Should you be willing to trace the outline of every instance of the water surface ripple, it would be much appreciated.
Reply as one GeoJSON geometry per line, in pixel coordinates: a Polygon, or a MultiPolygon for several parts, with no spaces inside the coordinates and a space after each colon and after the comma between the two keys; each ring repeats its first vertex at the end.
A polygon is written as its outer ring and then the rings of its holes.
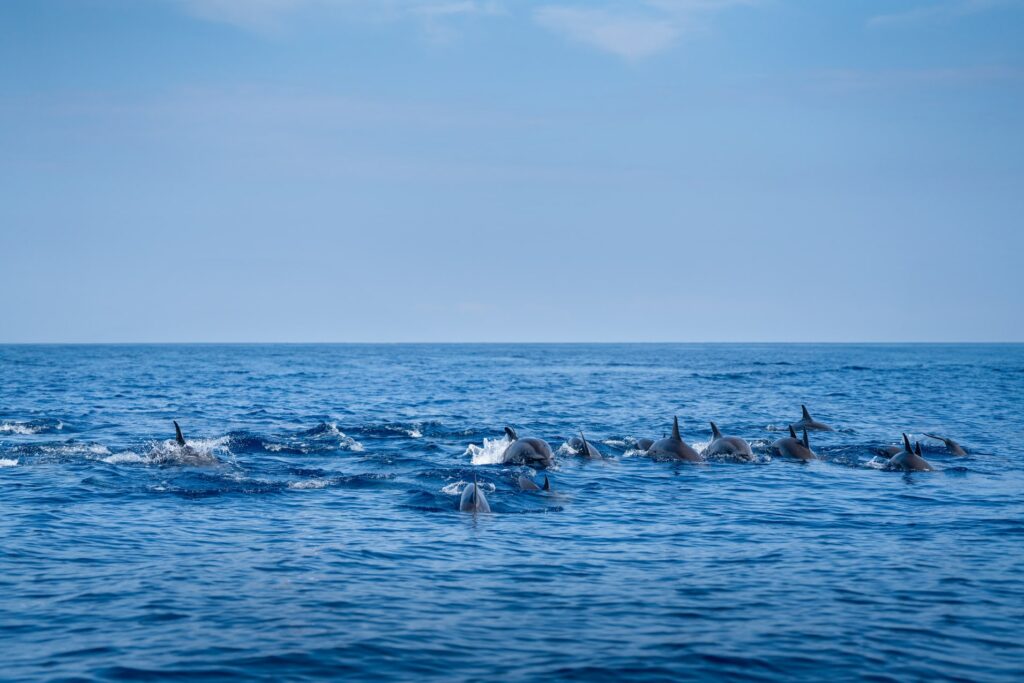
{"type": "Polygon", "coordinates": [[[287,679],[601,680],[730,679],[1019,680],[1024,670],[1024,466],[1024,347],[991,345],[200,345],[196,346],[0,346],[0,636],[5,653],[2,678],[120,680],[159,677],[287,679]],[[756,463],[716,462],[700,465],[654,461],[631,450],[634,438],[663,436],[676,413],[689,443],[707,444],[709,420],[753,443],[756,463]],[[500,439],[505,425],[548,440],[558,453],[551,494],[519,492],[516,481],[527,469],[486,463],[485,444],[500,439]],[[936,442],[923,443],[935,472],[906,474],[881,470],[877,449],[897,442],[903,430],[920,439],[929,430],[954,437],[971,452],[967,458],[950,457],[936,442]],[[805,465],[772,457],[768,447],[803,404],[838,431],[810,436],[822,459],[805,465]],[[477,473],[495,513],[476,517],[456,512],[459,490],[477,473]],[[206,468],[176,460],[171,419],[178,419],[193,447],[220,460],[206,468]],[[583,462],[564,443],[582,429],[609,459],[583,462]]]}

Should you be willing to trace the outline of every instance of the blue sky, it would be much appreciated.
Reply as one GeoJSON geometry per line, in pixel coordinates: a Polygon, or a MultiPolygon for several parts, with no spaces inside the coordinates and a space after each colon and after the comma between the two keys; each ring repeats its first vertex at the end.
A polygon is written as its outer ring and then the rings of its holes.
{"type": "Polygon", "coordinates": [[[1022,252],[1024,204],[1024,3],[1008,0],[656,0],[625,2],[454,0],[3,0],[0,17],[0,341],[1024,341],[1022,252]]]}

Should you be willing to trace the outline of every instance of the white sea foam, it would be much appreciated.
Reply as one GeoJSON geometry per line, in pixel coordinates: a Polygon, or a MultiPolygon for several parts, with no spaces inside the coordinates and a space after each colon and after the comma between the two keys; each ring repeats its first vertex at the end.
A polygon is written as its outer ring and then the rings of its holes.
{"type": "Polygon", "coordinates": [[[330,485],[330,480],[326,479],[319,478],[313,479],[290,482],[288,488],[297,490],[316,489],[321,489],[330,485]]]}
{"type": "Polygon", "coordinates": [[[563,442],[556,451],[556,455],[569,456],[578,455],[579,451],[575,449],[567,442],[563,442]]]}
{"type": "Polygon", "coordinates": [[[474,444],[469,445],[464,455],[470,455],[472,464],[475,465],[502,464],[502,456],[505,450],[511,442],[506,435],[498,439],[493,440],[484,438],[482,447],[474,444]]]}
{"type": "Polygon", "coordinates": [[[16,459],[8,459],[0,458],[0,467],[12,467],[17,466],[19,461],[16,459]]]}
{"type": "Polygon", "coordinates": [[[340,430],[335,422],[325,423],[326,428],[322,434],[334,437],[338,439],[339,447],[348,450],[355,452],[361,452],[365,449],[362,444],[351,437],[347,436],[344,432],[340,430]]]}
{"type": "Polygon", "coordinates": [[[200,466],[217,464],[220,460],[219,455],[231,455],[227,445],[230,439],[228,436],[209,439],[187,439],[185,447],[181,447],[173,439],[154,443],[146,457],[151,462],[159,464],[174,464],[200,466]]]}
{"type": "Polygon", "coordinates": [[[6,433],[18,435],[32,435],[53,430],[54,431],[61,431],[65,425],[58,419],[55,424],[45,421],[17,422],[19,421],[4,421],[0,422],[0,433],[6,433]]]}
{"type": "MultiPolygon", "coordinates": [[[[459,496],[465,488],[467,486],[471,483],[463,480],[459,480],[442,487],[441,492],[446,495],[459,496]]],[[[492,483],[488,482],[477,482],[483,491],[488,493],[496,491],[496,486],[492,483]]]]}
{"type": "Polygon", "coordinates": [[[143,463],[148,462],[148,459],[141,455],[130,451],[126,451],[113,454],[101,459],[104,462],[110,464],[122,464],[143,463]]]}

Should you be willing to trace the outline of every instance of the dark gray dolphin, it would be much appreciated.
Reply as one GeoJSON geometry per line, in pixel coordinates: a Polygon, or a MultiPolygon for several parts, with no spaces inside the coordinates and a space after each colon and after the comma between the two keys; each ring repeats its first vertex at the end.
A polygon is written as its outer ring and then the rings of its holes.
{"type": "Polygon", "coordinates": [[[951,454],[958,456],[966,456],[967,453],[960,444],[953,439],[927,433],[926,433],[924,435],[929,438],[944,442],[944,443],[951,454]]]}
{"type": "Polygon", "coordinates": [[[187,444],[179,425],[176,421],[173,421],[175,429],[175,441],[178,448],[172,454],[162,453],[156,459],[168,462],[175,462],[179,464],[198,465],[208,465],[220,463],[218,458],[211,453],[198,451],[187,444]]]}
{"type": "Polygon", "coordinates": [[[879,451],[879,453],[885,457],[889,458],[900,453],[904,450],[902,446],[893,445],[889,445],[877,450],[879,451]]]}
{"type": "Polygon", "coordinates": [[[800,421],[791,424],[791,427],[797,430],[805,429],[809,431],[834,431],[831,427],[823,423],[817,421],[812,418],[805,405],[801,405],[802,411],[802,417],[800,421]]]}
{"type": "Polygon", "coordinates": [[[550,483],[547,476],[545,474],[543,486],[539,486],[530,478],[524,475],[520,475],[518,482],[522,491],[550,491],[551,489],[550,483]]]}
{"type": "Polygon", "coordinates": [[[640,438],[635,440],[635,449],[643,451],[649,451],[654,443],[654,439],[644,438],[640,438]]]}
{"type": "Polygon", "coordinates": [[[892,457],[887,466],[888,469],[910,471],[929,471],[933,470],[930,464],[921,457],[920,443],[918,441],[916,451],[911,449],[910,440],[904,432],[903,436],[904,446],[904,450],[892,457]]]}
{"type": "Polygon", "coordinates": [[[482,513],[490,513],[491,511],[487,500],[483,491],[479,486],[476,474],[474,472],[474,480],[472,484],[468,484],[464,489],[460,499],[459,510],[463,512],[482,513]]]}
{"type": "Polygon", "coordinates": [[[587,441],[581,430],[579,438],[574,437],[570,440],[569,444],[578,454],[588,458],[597,459],[603,458],[602,453],[587,441]]]}
{"type": "Polygon", "coordinates": [[[674,417],[672,436],[653,442],[647,450],[647,454],[654,457],[668,457],[675,458],[690,462],[701,462],[702,458],[695,450],[683,441],[680,435],[678,423],[678,418],[674,417]]]}
{"type": "Polygon", "coordinates": [[[789,426],[789,432],[790,436],[775,441],[772,446],[780,455],[805,461],[809,460],[816,459],[816,454],[810,449],[806,428],[803,432],[803,439],[798,439],[792,426],[789,426]]]}
{"type": "Polygon", "coordinates": [[[537,468],[546,468],[554,462],[554,453],[547,442],[538,438],[519,438],[513,428],[506,426],[505,432],[511,442],[506,448],[502,455],[502,462],[508,464],[526,465],[537,468]]]}
{"type": "Polygon", "coordinates": [[[704,456],[717,455],[722,455],[733,456],[748,460],[753,458],[752,450],[748,443],[742,438],[733,436],[723,436],[717,426],[714,422],[710,422],[713,436],[713,440],[705,450],[704,456]]]}

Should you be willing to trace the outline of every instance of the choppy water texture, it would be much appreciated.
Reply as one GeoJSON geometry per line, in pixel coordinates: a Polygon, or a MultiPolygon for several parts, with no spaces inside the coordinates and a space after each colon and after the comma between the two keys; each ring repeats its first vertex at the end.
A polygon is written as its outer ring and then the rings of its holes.
{"type": "Polygon", "coordinates": [[[1024,669],[1024,474],[1024,346],[801,346],[769,345],[383,346],[0,346],[0,627],[5,679],[83,677],[106,680],[182,675],[213,678],[506,679],[829,678],[1019,680],[1024,669]],[[706,445],[709,419],[752,442],[758,462],[693,465],[654,461],[629,450],[634,437],[662,437],[678,413],[687,442],[706,445]],[[547,439],[558,452],[551,494],[519,492],[516,480],[526,469],[491,464],[504,425],[547,439]],[[965,459],[943,454],[941,443],[924,444],[935,472],[907,474],[880,470],[875,449],[898,441],[901,431],[952,435],[971,452],[965,459]],[[771,457],[767,447],[803,404],[838,431],[810,436],[823,460],[804,465],[771,457]],[[475,472],[488,491],[493,515],[457,513],[458,493],[475,472]],[[173,447],[173,419],[179,420],[194,451],[220,461],[211,467],[181,461],[173,447]],[[564,444],[581,427],[609,460],[584,463],[564,444]]]}

